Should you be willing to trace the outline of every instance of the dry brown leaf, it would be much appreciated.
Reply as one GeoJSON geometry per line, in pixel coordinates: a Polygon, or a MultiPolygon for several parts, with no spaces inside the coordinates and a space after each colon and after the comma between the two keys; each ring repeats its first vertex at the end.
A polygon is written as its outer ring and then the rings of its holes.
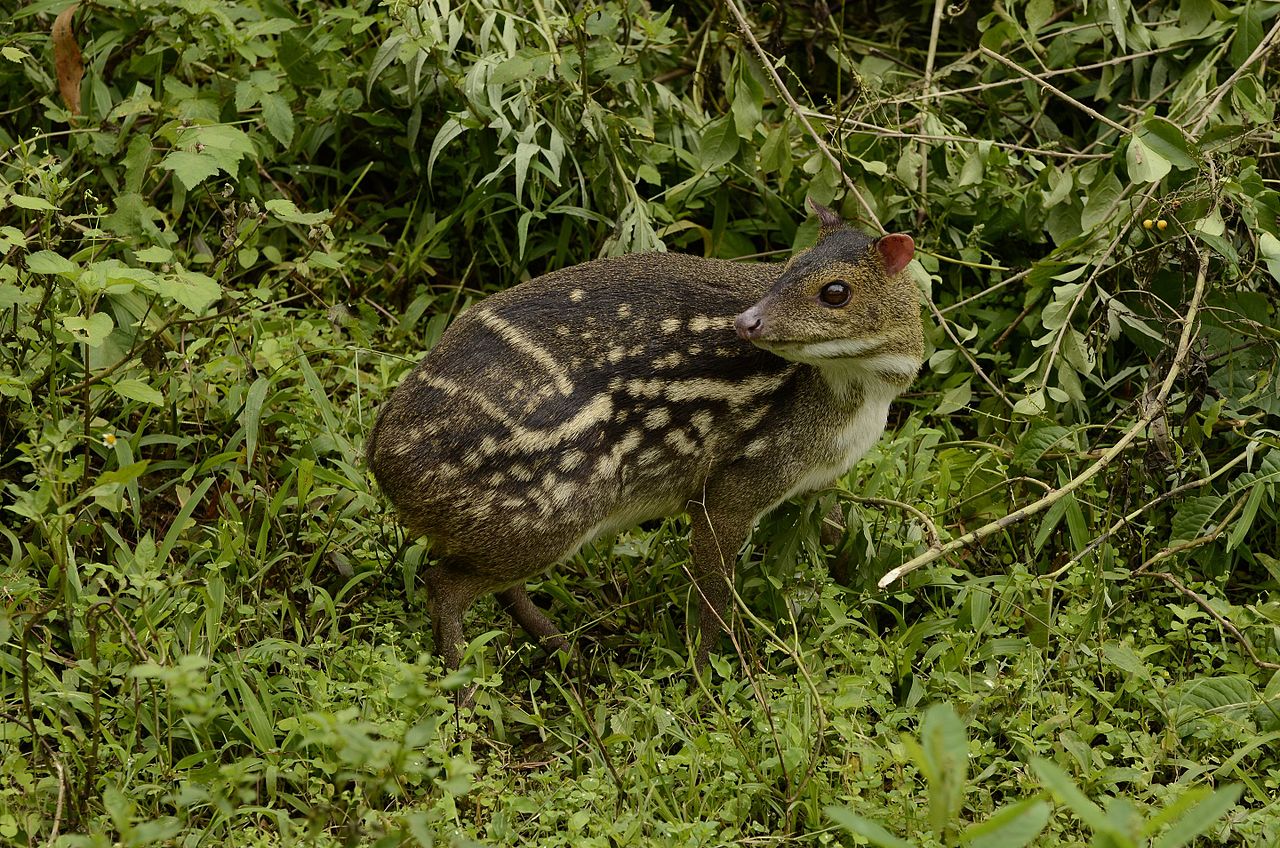
{"type": "Polygon", "coordinates": [[[76,41],[71,18],[80,3],[74,3],[57,16],[51,31],[56,70],[60,92],[65,103],[72,114],[80,115],[80,85],[83,74],[82,54],[76,41]]]}

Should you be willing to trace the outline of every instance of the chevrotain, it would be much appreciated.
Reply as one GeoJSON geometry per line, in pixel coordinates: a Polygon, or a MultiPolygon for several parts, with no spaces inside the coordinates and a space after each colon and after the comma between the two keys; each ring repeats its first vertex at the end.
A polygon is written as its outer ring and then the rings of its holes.
{"type": "Polygon", "coordinates": [[[408,530],[430,538],[432,561],[425,573],[437,649],[451,668],[460,665],[464,643],[462,616],[474,599],[489,592],[542,646],[568,649],[559,630],[527,595],[524,582],[577,551],[586,542],[662,516],[690,514],[692,570],[701,607],[696,662],[701,668],[726,623],[736,557],[757,520],[784,500],[826,488],[848,471],[884,430],[890,403],[913,380],[924,355],[918,288],[904,269],[915,253],[912,238],[898,233],[873,239],[845,225],[835,213],[812,203],[820,224],[817,242],[785,263],[741,263],[660,252],[601,259],[556,271],[495,294],[467,309],[387,400],[367,444],[368,464],[408,530]]]}

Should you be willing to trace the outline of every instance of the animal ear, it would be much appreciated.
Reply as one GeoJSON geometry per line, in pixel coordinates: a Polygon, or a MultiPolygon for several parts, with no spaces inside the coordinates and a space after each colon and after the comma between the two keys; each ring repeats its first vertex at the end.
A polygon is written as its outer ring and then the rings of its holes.
{"type": "Polygon", "coordinates": [[[806,199],[806,205],[810,210],[819,220],[820,224],[823,229],[834,229],[843,227],[844,223],[838,214],[825,206],[816,202],[811,197],[806,199]]]}
{"type": "Polygon", "coordinates": [[[915,246],[911,236],[904,234],[889,234],[880,238],[875,242],[875,246],[881,258],[886,276],[893,277],[904,269],[914,256],[915,246]]]}

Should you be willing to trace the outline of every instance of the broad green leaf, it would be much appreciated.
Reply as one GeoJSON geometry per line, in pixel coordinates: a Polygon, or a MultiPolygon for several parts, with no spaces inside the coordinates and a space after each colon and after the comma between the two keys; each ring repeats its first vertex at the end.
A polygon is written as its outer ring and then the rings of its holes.
{"type": "Polygon", "coordinates": [[[208,276],[195,272],[180,269],[175,272],[143,282],[142,285],[155,293],[176,301],[192,312],[198,314],[202,312],[221,296],[222,290],[218,283],[208,276]]]}
{"type": "Polygon", "coordinates": [[[700,168],[704,170],[713,170],[726,164],[736,155],[739,145],[739,138],[731,119],[725,117],[712,122],[705,127],[701,137],[700,156],[700,168]]]}
{"type": "Polygon", "coordinates": [[[170,151],[159,164],[160,168],[172,171],[175,177],[186,190],[190,191],[218,172],[220,167],[217,159],[210,154],[181,151],[170,151]]]}
{"type": "Polygon", "coordinates": [[[284,147],[289,147],[292,142],[295,129],[293,111],[286,99],[279,94],[271,93],[261,95],[262,116],[267,129],[276,140],[284,147]]]}
{"type": "Polygon", "coordinates": [[[1205,495],[1186,498],[1181,501],[1173,518],[1170,536],[1170,542],[1189,541],[1200,536],[1213,516],[1220,508],[1224,500],[1223,496],[1213,495],[1205,495]]]}
{"type": "Polygon", "coordinates": [[[1026,12],[1026,17],[1028,29],[1033,34],[1037,32],[1044,26],[1054,13],[1054,0],[1031,0],[1027,3],[1026,12]]]}
{"type": "Polygon", "coordinates": [[[1048,822],[1051,811],[1050,805],[1040,799],[1029,799],[1007,805],[994,812],[988,819],[965,829],[961,835],[961,842],[970,848],[1023,848],[1038,836],[1048,822]]]}
{"type": "Polygon", "coordinates": [[[1043,414],[1046,408],[1045,390],[1038,390],[1032,394],[1018,400],[1012,410],[1013,414],[1026,417],[1034,417],[1043,414]]]}
{"type": "Polygon", "coordinates": [[[98,476],[95,482],[95,486],[102,486],[120,484],[125,484],[136,479],[144,473],[149,464],[149,460],[141,460],[116,469],[107,471],[98,476]]]}
{"type": "Polygon", "coordinates": [[[1171,164],[1167,159],[1146,145],[1141,135],[1135,134],[1130,136],[1126,156],[1128,171],[1130,177],[1134,182],[1143,183],[1157,182],[1170,172],[1171,164]]]}
{"type": "Polygon", "coordinates": [[[1122,643],[1108,642],[1102,646],[1103,656],[1113,665],[1130,676],[1146,681],[1151,681],[1151,673],[1145,662],[1132,648],[1122,643]]]}
{"type": "Polygon", "coordinates": [[[1103,224],[1114,211],[1117,202],[1123,194],[1123,188],[1116,176],[1108,171],[1106,176],[1096,181],[1089,188],[1084,209],[1081,214],[1081,226],[1086,231],[1094,229],[1103,224]]]}
{"type": "Polygon", "coordinates": [[[26,196],[14,193],[7,198],[8,202],[17,207],[35,211],[52,211],[58,208],[44,198],[26,196]]]}
{"type": "Polygon", "coordinates": [[[1150,117],[1142,122],[1135,137],[1140,139],[1147,149],[1153,151],[1178,170],[1187,170],[1197,167],[1197,159],[1193,156],[1181,129],[1176,125],[1164,118],[1150,117]]]}
{"type": "Polygon", "coordinates": [[[125,379],[112,383],[111,387],[120,397],[158,406],[163,405],[164,397],[162,393],[145,382],[138,379],[125,379]]]}
{"type": "Polygon", "coordinates": [[[158,245],[154,245],[135,252],[135,257],[139,262],[159,263],[170,262],[173,258],[173,252],[167,248],[158,245]]]}
{"type": "Polygon", "coordinates": [[[332,213],[326,209],[318,212],[304,213],[290,200],[281,198],[276,198],[265,201],[264,205],[268,212],[283,221],[308,226],[313,226],[327,221],[332,217],[332,213]]]}
{"type": "Polygon", "coordinates": [[[834,806],[825,806],[824,811],[830,819],[850,833],[861,837],[882,848],[914,848],[914,844],[892,834],[881,825],[857,815],[845,808],[834,806]]]}
{"type": "Polygon", "coordinates": [[[27,267],[30,272],[40,274],[52,274],[67,275],[79,271],[79,266],[61,255],[49,250],[40,250],[27,255],[27,267]]]}
{"type": "Polygon", "coordinates": [[[63,326],[72,333],[75,338],[93,348],[99,347],[106,339],[114,328],[114,322],[108,314],[101,312],[96,312],[88,318],[76,316],[67,316],[62,319],[63,326]]]}
{"type": "Polygon", "coordinates": [[[972,393],[971,380],[966,380],[959,385],[947,390],[932,411],[932,414],[938,416],[949,415],[966,407],[972,399],[972,393]]]}

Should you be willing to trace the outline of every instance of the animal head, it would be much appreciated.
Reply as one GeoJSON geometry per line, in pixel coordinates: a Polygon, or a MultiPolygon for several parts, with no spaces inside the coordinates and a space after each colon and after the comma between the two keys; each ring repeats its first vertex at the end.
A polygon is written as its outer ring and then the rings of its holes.
{"type": "Polygon", "coordinates": [[[821,224],[818,240],[812,247],[792,258],[773,287],[758,303],[736,316],[735,327],[740,337],[784,358],[824,368],[856,369],[912,379],[921,362],[924,353],[918,288],[909,276],[902,273],[914,254],[914,241],[906,234],[890,234],[875,239],[848,227],[835,212],[810,202],[821,224]]]}

